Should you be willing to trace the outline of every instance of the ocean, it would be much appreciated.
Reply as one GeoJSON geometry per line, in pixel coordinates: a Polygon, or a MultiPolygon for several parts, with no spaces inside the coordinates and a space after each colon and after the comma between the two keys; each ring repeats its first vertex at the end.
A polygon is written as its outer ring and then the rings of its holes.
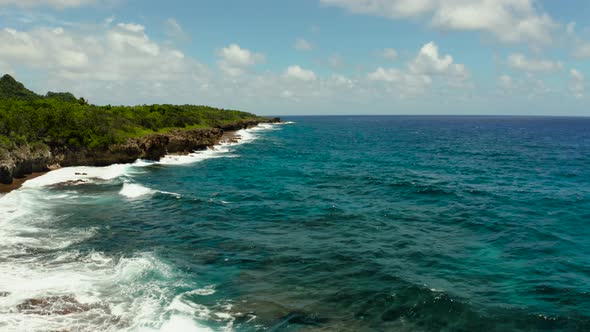
{"type": "Polygon", "coordinates": [[[0,331],[590,331],[590,118],[450,116],[335,116],[286,118],[288,124],[264,125],[239,132],[241,142],[186,156],[169,156],[157,163],[144,161],[101,168],[87,167],[63,168],[26,182],[23,187],[0,198],[0,331]]]}

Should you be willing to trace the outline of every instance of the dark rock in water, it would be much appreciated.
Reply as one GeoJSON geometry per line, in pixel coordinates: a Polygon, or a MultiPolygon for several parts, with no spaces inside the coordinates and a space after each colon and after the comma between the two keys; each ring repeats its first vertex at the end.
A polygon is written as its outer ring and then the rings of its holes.
{"type": "Polygon", "coordinates": [[[301,312],[292,312],[287,315],[279,319],[269,331],[279,331],[285,328],[290,325],[307,326],[317,326],[321,324],[325,324],[329,322],[328,319],[316,317],[315,315],[311,315],[301,312]]]}
{"type": "Polygon", "coordinates": [[[10,295],[10,293],[8,292],[0,292],[0,297],[6,297],[10,295]]]}
{"type": "Polygon", "coordinates": [[[232,308],[232,316],[236,317],[240,321],[247,321],[254,317],[255,317],[256,321],[266,325],[269,325],[283,317],[287,316],[289,313],[289,309],[278,303],[271,301],[264,301],[260,300],[256,301],[242,300],[236,302],[232,308]]]}
{"type": "Polygon", "coordinates": [[[100,306],[92,306],[87,304],[83,304],[78,301],[72,296],[56,296],[54,297],[50,297],[39,299],[30,299],[18,305],[17,304],[17,309],[21,312],[28,314],[45,315],[68,315],[70,314],[86,312],[100,306]]]}
{"type": "Polygon", "coordinates": [[[83,184],[88,184],[89,182],[88,180],[80,179],[76,180],[72,180],[55,184],[50,186],[50,187],[58,189],[61,189],[70,186],[78,185],[83,184]]]}

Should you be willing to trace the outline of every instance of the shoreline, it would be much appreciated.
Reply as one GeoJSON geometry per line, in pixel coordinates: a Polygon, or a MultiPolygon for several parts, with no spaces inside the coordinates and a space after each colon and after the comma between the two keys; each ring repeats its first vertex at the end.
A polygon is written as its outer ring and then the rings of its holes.
{"type": "MultiPolygon", "coordinates": [[[[8,184],[0,183],[0,197],[1,197],[9,193],[22,187],[25,182],[44,175],[50,172],[61,168],[74,167],[74,165],[69,165],[63,167],[55,166],[49,167],[48,170],[32,172],[21,177],[13,179],[12,183],[8,184]]],[[[279,121],[259,122],[253,125],[249,125],[243,128],[225,131],[222,134],[214,143],[202,149],[196,149],[191,152],[205,151],[215,146],[226,143],[237,143],[242,139],[237,132],[244,129],[250,129],[264,123],[281,123],[280,119],[279,121]]],[[[192,153],[188,151],[172,151],[167,153],[159,159],[167,155],[175,156],[176,155],[180,156],[192,153]]],[[[114,164],[95,166],[97,165],[75,165],[76,166],[104,167],[118,163],[112,163],[114,164]]],[[[139,158],[135,160],[142,159],[139,158]]]]}
{"type": "Polygon", "coordinates": [[[56,168],[46,171],[38,172],[34,172],[30,174],[26,175],[22,178],[17,178],[13,179],[13,183],[9,184],[1,184],[0,182],[0,197],[9,193],[14,190],[16,190],[22,187],[22,186],[25,182],[46,174],[58,168],[56,168]]]}

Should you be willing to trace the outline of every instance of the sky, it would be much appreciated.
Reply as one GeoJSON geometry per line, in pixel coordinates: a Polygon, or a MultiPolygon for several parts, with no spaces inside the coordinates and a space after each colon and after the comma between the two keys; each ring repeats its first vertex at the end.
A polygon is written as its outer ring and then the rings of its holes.
{"type": "Polygon", "coordinates": [[[0,0],[0,73],[8,73],[38,93],[50,91],[70,91],[96,104],[106,105],[167,103],[178,104],[202,104],[269,115],[372,114],[441,114],[590,116],[588,83],[590,75],[590,2],[585,0],[193,0],[0,0]]]}

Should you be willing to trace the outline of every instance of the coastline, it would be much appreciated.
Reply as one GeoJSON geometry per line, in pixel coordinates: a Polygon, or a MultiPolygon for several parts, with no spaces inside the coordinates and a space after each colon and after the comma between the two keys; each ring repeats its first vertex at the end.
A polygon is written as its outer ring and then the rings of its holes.
{"type": "MultiPolygon", "coordinates": [[[[20,188],[27,181],[41,176],[58,169],[67,167],[82,166],[90,166],[103,167],[117,164],[132,163],[137,160],[142,159],[158,161],[165,156],[183,155],[187,155],[194,152],[204,151],[217,145],[227,143],[238,143],[242,138],[236,133],[240,130],[253,128],[261,124],[268,123],[270,124],[283,122],[278,118],[273,118],[266,120],[241,122],[213,128],[194,130],[184,130],[180,129],[168,134],[154,134],[129,141],[134,141],[145,140],[144,145],[141,150],[145,155],[132,156],[138,151],[131,152],[129,156],[117,156],[110,162],[105,162],[102,160],[90,160],[86,163],[66,162],[61,165],[58,163],[50,163],[54,166],[45,166],[41,169],[34,169],[17,177],[13,177],[11,183],[0,183],[0,197],[20,188]],[[182,144],[178,144],[178,134],[185,136],[181,138],[182,144]],[[186,137],[187,133],[190,137],[186,137]]],[[[22,162],[31,164],[31,160],[26,160],[22,162]]],[[[81,160],[88,160],[88,157],[84,156],[81,160]]],[[[113,147],[109,147],[110,152],[113,147]]]]}
{"type": "Polygon", "coordinates": [[[0,197],[3,195],[10,193],[11,191],[19,189],[26,181],[31,180],[35,178],[46,174],[54,169],[51,170],[39,172],[34,172],[30,174],[26,175],[22,178],[13,179],[13,182],[10,184],[1,184],[0,182],[0,197]]]}

